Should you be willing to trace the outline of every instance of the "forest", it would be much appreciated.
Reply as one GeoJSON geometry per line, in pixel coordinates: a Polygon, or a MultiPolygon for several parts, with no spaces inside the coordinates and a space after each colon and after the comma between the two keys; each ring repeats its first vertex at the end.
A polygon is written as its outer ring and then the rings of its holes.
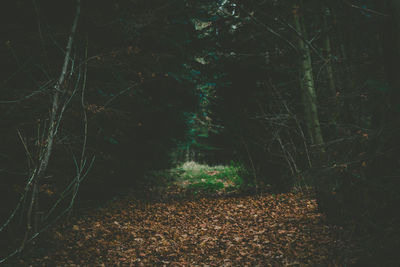
{"type": "Polygon", "coordinates": [[[396,0],[117,0],[80,0],[62,1],[40,0],[2,0],[0,11],[0,266],[400,266],[400,63],[400,1],[396,0]]]}

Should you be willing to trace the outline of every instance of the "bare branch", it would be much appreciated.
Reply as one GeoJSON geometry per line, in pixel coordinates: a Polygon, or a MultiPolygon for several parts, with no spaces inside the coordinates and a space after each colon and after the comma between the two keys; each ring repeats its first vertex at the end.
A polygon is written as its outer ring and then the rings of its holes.
{"type": "Polygon", "coordinates": [[[344,3],[353,8],[361,10],[365,12],[366,12],[377,15],[382,16],[386,16],[386,17],[390,15],[383,13],[382,13],[378,11],[373,10],[365,7],[361,7],[353,4],[349,2],[346,0],[342,0],[344,3]]]}
{"type": "Polygon", "coordinates": [[[77,4],[76,13],[67,45],[66,49],[66,53],[64,58],[64,62],[60,76],[54,88],[55,90],[53,98],[53,102],[49,124],[49,128],[48,132],[46,148],[39,168],[39,176],[41,176],[46,169],[52,152],[52,147],[56,133],[57,129],[57,112],[59,108],[59,101],[61,89],[63,83],[65,78],[70,60],[69,61],[73,42],[80,14],[80,0],[77,0],[77,4]]]}
{"type": "Polygon", "coordinates": [[[44,92],[49,86],[54,81],[50,80],[46,82],[46,84],[38,88],[40,89],[33,92],[32,93],[27,95],[22,98],[15,100],[10,100],[0,101],[0,104],[5,104],[16,103],[21,102],[30,98],[36,95],[44,92]]]}
{"type": "Polygon", "coordinates": [[[118,97],[131,90],[139,85],[140,84],[135,84],[121,91],[117,94],[108,100],[104,105],[105,108],[107,106],[118,97]]]}

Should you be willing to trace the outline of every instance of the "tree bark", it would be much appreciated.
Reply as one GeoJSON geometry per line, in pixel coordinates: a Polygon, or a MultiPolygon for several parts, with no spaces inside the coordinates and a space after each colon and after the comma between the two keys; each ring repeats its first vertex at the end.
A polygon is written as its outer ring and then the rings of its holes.
{"type": "Polygon", "coordinates": [[[77,0],[76,14],[73,22],[70,35],[68,41],[65,54],[62,70],[58,80],[54,87],[54,92],[53,99],[48,131],[46,141],[46,145],[43,153],[40,158],[40,165],[38,173],[38,177],[41,177],[47,168],[52,151],[54,141],[57,131],[60,94],[64,91],[63,85],[68,68],[70,60],[71,51],[74,38],[80,14],[80,0],[77,0]]]}
{"type": "MultiPolygon", "coordinates": [[[[313,75],[312,62],[310,50],[310,47],[304,42],[303,38],[298,38],[298,47],[301,53],[300,68],[301,79],[300,81],[301,85],[303,102],[305,110],[306,120],[307,127],[310,138],[311,144],[321,146],[321,151],[325,151],[322,146],[324,142],[322,136],[319,118],[318,116],[317,101],[314,79],[313,75]]],[[[307,35],[298,6],[295,6],[293,11],[294,15],[294,25],[296,30],[300,34],[305,38],[307,38],[307,35]]]]}
{"type": "MultiPolygon", "coordinates": [[[[327,57],[328,61],[326,67],[327,76],[328,80],[328,84],[330,95],[334,97],[336,94],[336,86],[334,78],[334,73],[332,63],[332,52],[331,39],[329,34],[328,19],[328,14],[325,13],[323,17],[323,21],[325,34],[324,47],[325,45],[325,56],[327,57]]],[[[327,13],[330,10],[326,10],[327,13]]]]}

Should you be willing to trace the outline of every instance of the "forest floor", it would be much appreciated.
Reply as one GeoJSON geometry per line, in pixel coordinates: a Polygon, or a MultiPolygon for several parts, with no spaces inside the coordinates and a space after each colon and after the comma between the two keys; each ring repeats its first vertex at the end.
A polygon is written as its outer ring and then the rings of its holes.
{"type": "Polygon", "coordinates": [[[102,207],[88,211],[55,227],[47,233],[40,245],[16,262],[22,266],[348,266],[355,261],[360,252],[358,248],[347,240],[351,234],[343,228],[327,224],[324,215],[318,212],[318,206],[312,193],[308,192],[269,194],[254,196],[228,196],[223,194],[205,197],[176,199],[176,195],[183,192],[178,185],[173,185],[164,195],[170,195],[175,197],[166,197],[158,201],[141,201],[132,196],[121,197],[102,207]]]}

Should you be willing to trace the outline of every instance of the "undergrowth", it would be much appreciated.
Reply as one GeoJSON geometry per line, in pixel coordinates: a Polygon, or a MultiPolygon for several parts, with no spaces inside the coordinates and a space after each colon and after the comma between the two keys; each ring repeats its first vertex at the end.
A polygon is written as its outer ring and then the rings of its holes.
{"type": "Polygon", "coordinates": [[[177,172],[179,175],[176,180],[177,184],[195,195],[202,193],[223,193],[237,191],[241,189],[244,185],[244,176],[246,172],[244,168],[241,166],[232,162],[230,165],[223,165],[211,166],[190,161],[191,162],[186,162],[176,168],[177,172]]]}
{"type": "Polygon", "coordinates": [[[145,177],[144,184],[138,188],[148,188],[142,191],[145,197],[156,198],[167,198],[171,195],[182,197],[188,197],[210,195],[216,194],[218,195],[238,193],[251,186],[245,182],[248,174],[245,168],[238,164],[233,162],[229,165],[223,165],[211,166],[190,161],[181,164],[171,169],[148,172],[145,177]],[[145,191],[151,195],[146,195],[145,191]]]}

